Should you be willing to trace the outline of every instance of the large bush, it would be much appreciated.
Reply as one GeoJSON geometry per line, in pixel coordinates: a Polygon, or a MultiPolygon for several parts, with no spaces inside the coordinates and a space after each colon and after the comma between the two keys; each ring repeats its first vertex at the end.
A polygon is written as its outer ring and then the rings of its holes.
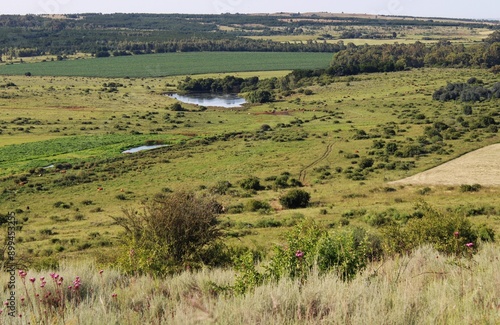
{"type": "Polygon", "coordinates": [[[288,192],[283,196],[280,198],[280,202],[283,207],[289,209],[304,208],[308,206],[310,198],[310,194],[307,192],[303,190],[297,189],[293,189],[288,192]]]}
{"type": "Polygon", "coordinates": [[[430,244],[438,251],[449,254],[464,254],[474,250],[477,244],[477,233],[473,228],[471,222],[464,216],[460,214],[443,214],[435,210],[426,203],[418,203],[417,209],[422,217],[410,219],[406,225],[393,225],[385,229],[386,249],[388,253],[407,253],[420,246],[426,244],[430,244]]]}
{"type": "Polygon", "coordinates": [[[114,217],[115,221],[125,229],[124,237],[126,244],[126,251],[120,263],[126,271],[132,272],[160,274],[176,272],[187,267],[195,267],[205,264],[214,265],[226,261],[222,254],[225,250],[219,240],[222,234],[218,224],[217,213],[221,210],[221,206],[212,198],[196,196],[192,193],[179,192],[164,196],[160,199],[145,204],[141,211],[130,209],[123,210],[123,217],[114,217]]]}

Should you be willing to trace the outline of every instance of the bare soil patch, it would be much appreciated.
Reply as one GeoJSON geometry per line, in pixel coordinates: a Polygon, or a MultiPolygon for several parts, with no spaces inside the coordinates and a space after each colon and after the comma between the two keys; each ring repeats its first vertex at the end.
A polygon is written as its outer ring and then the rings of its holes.
{"type": "Polygon", "coordinates": [[[500,186],[500,144],[494,144],[469,153],[432,169],[407,178],[392,182],[389,184],[398,185],[408,184],[411,185],[451,185],[474,184],[479,184],[485,186],[500,186]]]}

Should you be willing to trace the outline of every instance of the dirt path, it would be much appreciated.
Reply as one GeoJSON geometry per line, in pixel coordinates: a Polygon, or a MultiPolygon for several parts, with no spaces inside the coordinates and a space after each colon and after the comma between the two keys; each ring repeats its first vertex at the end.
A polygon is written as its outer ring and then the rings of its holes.
{"type": "Polygon", "coordinates": [[[304,183],[307,175],[307,170],[316,165],[328,157],[332,151],[333,147],[333,143],[329,144],[328,144],[325,151],[322,156],[317,159],[313,162],[307,166],[303,168],[300,172],[299,177],[299,181],[302,183],[304,183]]]}
{"type": "Polygon", "coordinates": [[[417,185],[446,185],[479,184],[485,186],[500,186],[500,144],[494,144],[469,153],[432,169],[404,179],[392,182],[389,184],[400,185],[406,184],[417,185]]]}

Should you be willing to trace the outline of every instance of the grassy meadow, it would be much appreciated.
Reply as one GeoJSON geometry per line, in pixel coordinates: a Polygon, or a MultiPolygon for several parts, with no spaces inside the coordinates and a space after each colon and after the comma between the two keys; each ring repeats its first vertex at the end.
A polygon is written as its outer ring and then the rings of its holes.
{"type": "MultiPolygon", "coordinates": [[[[414,213],[417,202],[425,201],[437,210],[466,216],[474,224],[500,231],[500,188],[482,187],[476,192],[462,192],[460,186],[391,186],[387,183],[431,168],[463,154],[500,141],[498,131],[462,128],[462,121],[473,123],[484,115],[495,115],[498,121],[498,100],[473,103],[473,114],[464,115],[464,104],[431,100],[433,92],[448,82],[465,82],[473,76],[490,86],[499,78],[484,69],[432,69],[338,77],[303,84],[295,92],[279,93],[274,103],[248,104],[239,109],[210,108],[203,110],[194,105],[182,104],[186,111],[171,111],[171,105],[177,102],[164,94],[173,91],[186,74],[221,77],[234,68],[241,72],[230,74],[246,77],[283,77],[284,71],[247,72],[260,70],[288,70],[300,66],[298,61],[287,61],[281,52],[279,58],[268,56],[269,62],[252,53],[227,53],[227,60],[219,53],[180,54],[179,58],[194,68],[175,67],[173,54],[102,59],[0,65],[0,213],[17,212],[16,255],[29,270],[25,280],[26,286],[18,279],[18,292],[26,299],[18,304],[26,322],[86,324],[98,319],[102,323],[215,324],[284,323],[417,324],[496,323],[499,321],[498,245],[486,243],[471,258],[447,257],[425,246],[407,255],[376,261],[352,281],[344,282],[335,275],[311,275],[305,283],[283,278],[278,283],[265,283],[246,295],[234,296],[223,289],[235,283],[234,270],[203,270],[166,278],[126,276],[116,269],[122,230],[111,217],[123,216],[122,208],[140,208],[143,203],[172,191],[194,191],[204,195],[214,195],[227,211],[219,217],[231,247],[245,246],[269,256],[273,245],[283,243],[282,235],[300,220],[312,219],[331,230],[359,226],[380,233],[380,226],[374,220],[401,220],[414,213]],[[275,184],[280,177],[299,180],[311,195],[310,207],[288,211],[280,205],[279,198],[289,190],[275,184]],[[395,142],[400,149],[427,141],[440,146],[440,150],[410,157],[386,156],[376,141],[395,142]],[[39,277],[55,270],[69,282],[79,275],[83,283],[81,291],[58,291],[51,281],[44,292],[38,286],[39,277]],[[438,140],[427,137],[426,129],[441,121],[462,133],[438,140]],[[63,293],[66,306],[33,298],[36,293],[63,293]],[[122,155],[122,150],[145,144],[164,144],[169,146],[150,151],[122,155]],[[239,186],[244,179],[258,177],[263,188],[253,192],[239,186]],[[250,211],[247,207],[253,199],[269,204],[269,209],[250,211]],[[371,167],[360,167],[367,159],[373,159],[371,167]],[[225,192],[216,191],[223,184],[231,184],[225,192]],[[26,279],[33,276],[37,279],[33,286],[26,279]],[[42,315],[38,306],[52,312],[42,315]]],[[[303,68],[327,66],[332,54],[296,54],[303,68]]],[[[11,321],[0,314],[3,324],[11,321]]]]}
{"type": "MultiPolygon", "coordinates": [[[[262,200],[274,208],[264,213],[243,211],[222,215],[236,239],[227,239],[238,245],[268,247],[281,241],[279,235],[297,218],[309,217],[335,227],[346,223],[366,227],[371,214],[402,215],[411,213],[416,202],[423,200],[444,211],[458,211],[470,215],[474,222],[500,230],[498,188],[484,188],[478,193],[462,193],[459,188],[436,186],[424,189],[412,186],[390,187],[387,183],[425,170],[470,151],[498,141],[498,134],[473,131],[456,140],[448,139],[442,153],[395,159],[392,169],[380,167],[387,163],[374,156],[374,138],[357,136],[360,130],[368,134],[394,130],[393,139],[402,145],[423,135],[425,127],[437,120],[453,124],[456,117],[462,115],[462,104],[435,102],[431,97],[433,91],[449,81],[456,82],[475,76],[488,84],[495,81],[494,75],[482,70],[423,69],[387,74],[376,74],[337,78],[331,84],[307,86],[312,92],[311,96],[298,92],[269,104],[249,105],[242,109],[211,108],[201,112],[197,106],[183,104],[188,111],[175,113],[168,108],[176,101],[163,95],[165,91],[172,91],[182,77],[113,79],[107,78],[5,76],[0,83],[16,85],[1,89],[0,114],[0,170],[3,191],[0,195],[2,212],[17,211],[24,228],[20,233],[19,250],[35,261],[51,263],[62,258],[96,254],[109,263],[109,247],[117,243],[119,230],[109,216],[121,215],[121,208],[135,206],[159,193],[182,189],[207,193],[222,180],[233,184],[232,191],[217,198],[227,207],[244,206],[250,200],[262,200]],[[302,182],[311,194],[313,204],[309,209],[281,210],[277,200],[287,189],[273,188],[274,180],[285,172],[302,182]],[[374,167],[361,179],[352,178],[349,173],[364,157],[374,157],[374,167]],[[257,176],[268,190],[251,193],[239,188],[239,182],[251,176],[257,176]],[[122,150],[146,143],[164,143],[170,147],[129,155],[121,154],[122,150]],[[109,92],[109,83],[122,84],[116,92],[109,92]],[[271,126],[271,131],[260,131],[263,124],[271,126]]],[[[475,112],[495,112],[495,102],[475,103],[475,112]]]]}

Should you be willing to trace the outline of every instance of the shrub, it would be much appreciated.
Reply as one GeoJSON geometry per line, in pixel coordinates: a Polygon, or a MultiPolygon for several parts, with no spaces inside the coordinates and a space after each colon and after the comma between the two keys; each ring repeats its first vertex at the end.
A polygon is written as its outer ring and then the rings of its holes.
{"type": "Polygon", "coordinates": [[[250,212],[254,212],[259,211],[265,213],[269,212],[271,209],[271,207],[269,203],[260,201],[258,200],[249,200],[245,205],[245,210],[250,212]]]}
{"type": "Polygon", "coordinates": [[[270,92],[266,90],[257,90],[255,91],[249,92],[246,97],[247,101],[250,103],[263,103],[272,102],[274,99],[274,95],[270,92]]]}
{"type": "Polygon", "coordinates": [[[359,270],[363,269],[367,264],[367,257],[371,246],[367,233],[361,229],[348,229],[336,232],[325,237],[319,242],[318,253],[318,269],[323,272],[335,271],[342,279],[347,280],[353,278],[359,270]]]}
{"type": "Polygon", "coordinates": [[[460,187],[460,192],[478,192],[481,188],[482,186],[479,184],[467,185],[469,184],[462,184],[460,187]]]}
{"type": "Polygon", "coordinates": [[[227,194],[232,185],[229,181],[218,181],[217,184],[210,188],[210,192],[214,194],[224,195],[227,194]]]}
{"type": "Polygon", "coordinates": [[[159,274],[178,272],[187,266],[196,267],[207,263],[216,265],[224,250],[219,241],[222,235],[217,218],[217,214],[221,209],[221,205],[209,197],[199,197],[192,193],[182,192],[174,192],[163,199],[146,203],[140,213],[134,210],[123,210],[124,217],[112,217],[125,231],[126,252],[120,262],[125,271],[132,272],[159,274]],[[213,258],[217,250],[220,256],[213,258]],[[218,247],[214,251],[214,246],[218,247]]]}
{"type": "Polygon", "coordinates": [[[175,103],[170,106],[170,110],[179,112],[186,111],[186,109],[182,107],[183,106],[179,103],[175,103]]]}
{"type": "Polygon", "coordinates": [[[303,190],[298,189],[294,189],[292,190],[291,190],[279,199],[281,205],[285,208],[289,209],[304,208],[308,206],[310,198],[310,194],[307,192],[303,190]]]}
{"type": "Polygon", "coordinates": [[[283,225],[281,221],[276,220],[273,218],[267,218],[257,221],[257,223],[255,225],[256,228],[275,228],[280,227],[283,225]]]}
{"type": "Polygon", "coordinates": [[[371,158],[363,158],[359,163],[359,167],[362,169],[371,168],[373,166],[374,162],[375,161],[371,158]]]}
{"type": "Polygon", "coordinates": [[[481,224],[481,225],[477,227],[477,233],[480,240],[486,242],[494,242],[495,240],[495,234],[493,229],[485,224],[481,224]]]}
{"type": "Polygon", "coordinates": [[[460,214],[443,214],[435,210],[426,203],[419,203],[416,208],[422,216],[421,218],[413,218],[409,219],[406,225],[393,225],[384,229],[386,250],[390,253],[405,253],[410,251],[415,248],[424,244],[430,244],[438,251],[449,254],[463,254],[470,249],[465,245],[471,243],[474,248],[477,244],[477,236],[469,220],[460,214]]]}
{"type": "Polygon", "coordinates": [[[258,178],[254,176],[250,177],[241,181],[240,186],[243,189],[248,190],[252,190],[257,191],[263,189],[263,187],[261,186],[259,178],[258,178]]]}

